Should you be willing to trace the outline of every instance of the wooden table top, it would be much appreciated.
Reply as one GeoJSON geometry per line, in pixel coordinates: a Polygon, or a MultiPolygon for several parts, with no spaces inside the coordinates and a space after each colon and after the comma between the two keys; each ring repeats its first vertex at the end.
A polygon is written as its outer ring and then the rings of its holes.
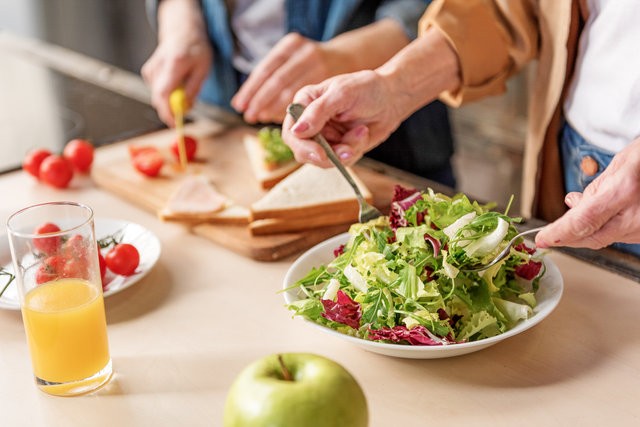
{"type": "Polygon", "coordinates": [[[362,385],[369,403],[371,426],[482,425],[500,426],[529,425],[634,425],[640,420],[640,407],[636,404],[640,379],[640,329],[635,327],[640,305],[640,286],[633,281],[557,252],[549,254],[564,276],[565,292],[559,305],[551,315],[534,328],[484,350],[464,356],[434,360],[414,360],[394,358],[369,353],[290,316],[278,291],[286,272],[295,257],[268,263],[248,259],[191,233],[181,225],[161,222],[152,214],[96,187],[91,180],[74,178],[72,188],[62,191],[43,186],[21,171],[0,176],[0,217],[3,221],[17,209],[41,201],[69,199],[92,205],[98,217],[118,218],[142,224],[158,236],[162,244],[161,258],[149,275],[131,287],[105,299],[111,351],[116,375],[108,386],[95,394],[74,398],[58,398],[41,393],[34,384],[22,320],[19,311],[0,310],[0,424],[4,426],[220,426],[224,400],[234,378],[249,363],[268,354],[280,352],[310,352],[324,355],[344,365],[362,385]]]}

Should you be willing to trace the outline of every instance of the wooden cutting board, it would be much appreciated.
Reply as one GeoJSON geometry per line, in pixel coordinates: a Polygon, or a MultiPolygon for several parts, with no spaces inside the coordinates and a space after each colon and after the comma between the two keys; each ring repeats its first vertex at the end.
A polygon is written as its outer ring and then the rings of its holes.
{"type": "MultiPolygon", "coordinates": [[[[265,193],[260,187],[252,172],[243,142],[243,136],[248,133],[256,133],[255,128],[243,127],[226,130],[212,122],[200,121],[186,125],[185,134],[194,136],[198,141],[197,161],[189,164],[187,172],[179,172],[168,148],[175,138],[175,131],[167,129],[126,140],[97,149],[91,176],[99,186],[153,213],[157,213],[175,190],[184,173],[195,173],[207,175],[218,190],[238,204],[248,207],[265,193]],[[158,178],[147,178],[135,170],[130,163],[128,148],[129,144],[140,145],[151,145],[159,148],[165,156],[167,162],[158,178]]],[[[348,230],[349,224],[312,229],[307,231],[264,236],[251,236],[247,226],[240,225],[200,224],[189,226],[193,232],[243,255],[262,261],[274,261],[302,251],[332,236],[348,230]]],[[[384,212],[388,210],[396,181],[378,172],[362,167],[355,166],[354,171],[369,188],[373,195],[375,205],[384,212]]]]}

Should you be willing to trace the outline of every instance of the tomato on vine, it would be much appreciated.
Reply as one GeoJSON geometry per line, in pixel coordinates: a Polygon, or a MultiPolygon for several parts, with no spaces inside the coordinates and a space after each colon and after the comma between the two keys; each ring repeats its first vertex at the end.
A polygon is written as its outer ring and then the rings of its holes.
{"type": "Polygon", "coordinates": [[[129,276],[135,273],[135,271],[139,264],[140,258],[138,250],[133,245],[126,243],[118,243],[105,256],[106,267],[113,272],[120,275],[129,276]]]}

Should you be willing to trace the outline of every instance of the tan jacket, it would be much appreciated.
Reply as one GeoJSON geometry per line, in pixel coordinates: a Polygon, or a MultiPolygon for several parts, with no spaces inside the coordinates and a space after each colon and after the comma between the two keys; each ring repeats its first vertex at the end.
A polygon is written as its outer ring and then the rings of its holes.
{"type": "Polygon", "coordinates": [[[558,134],[562,120],[562,102],[573,71],[579,33],[584,21],[579,1],[563,0],[434,0],[420,22],[421,33],[431,26],[441,29],[459,55],[462,75],[462,86],[454,93],[445,93],[440,97],[450,105],[456,106],[487,96],[503,93],[506,89],[506,81],[532,59],[538,61],[528,109],[528,127],[523,166],[523,180],[521,198],[521,214],[526,217],[534,216],[550,221],[565,213],[564,188],[558,144],[558,134]]]}

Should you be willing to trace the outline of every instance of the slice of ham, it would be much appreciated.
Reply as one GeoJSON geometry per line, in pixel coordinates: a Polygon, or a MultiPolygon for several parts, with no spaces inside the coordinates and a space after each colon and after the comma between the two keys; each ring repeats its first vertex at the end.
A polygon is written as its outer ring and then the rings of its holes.
{"type": "Polygon", "coordinates": [[[197,175],[190,175],[183,179],[178,189],[172,195],[169,199],[165,208],[165,212],[184,216],[193,215],[198,216],[218,212],[224,209],[227,203],[227,198],[218,192],[205,176],[197,175]]]}

